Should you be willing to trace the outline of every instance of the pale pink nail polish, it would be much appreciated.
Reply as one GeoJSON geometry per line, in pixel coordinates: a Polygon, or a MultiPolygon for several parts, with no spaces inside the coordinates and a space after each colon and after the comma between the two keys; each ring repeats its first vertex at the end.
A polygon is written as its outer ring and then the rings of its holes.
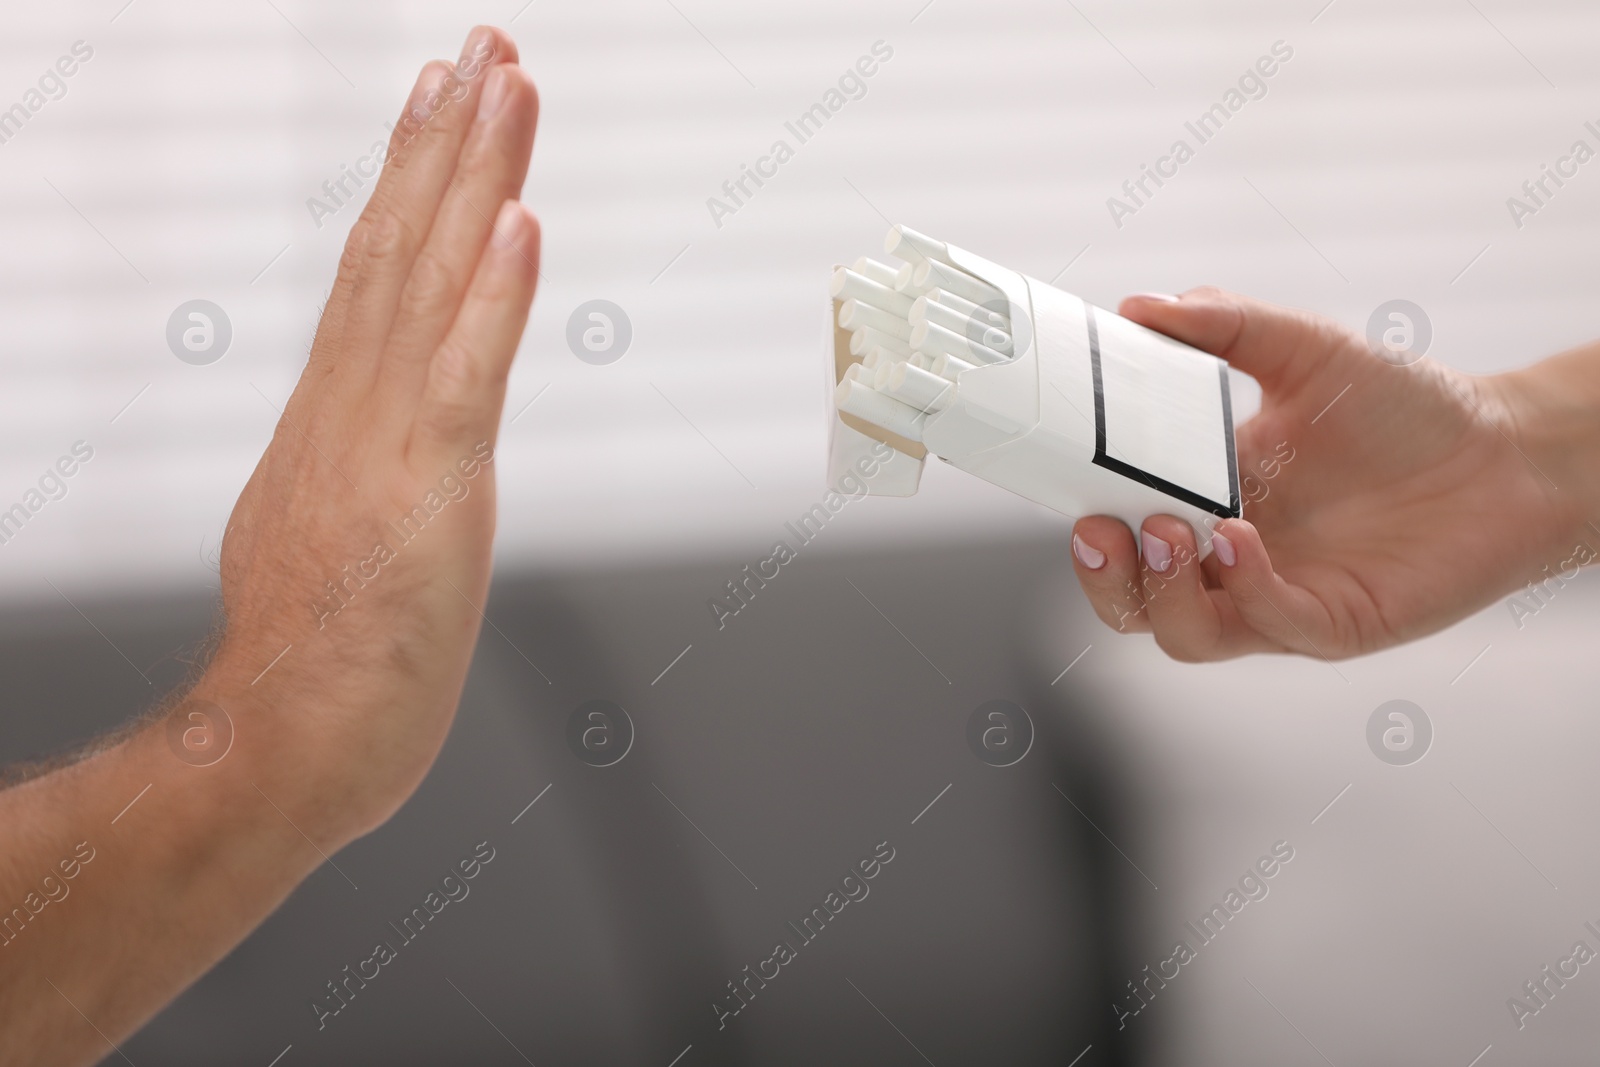
{"type": "Polygon", "coordinates": [[[1134,299],[1139,299],[1163,303],[1175,303],[1179,302],[1179,297],[1170,294],[1147,292],[1145,293],[1134,294],[1134,299]]]}
{"type": "Polygon", "coordinates": [[[1073,552],[1077,559],[1087,568],[1091,570],[1098,570],[1106,564],[1106,555],[1090,546],[1075,534],[1072,539],[1073,552]]]}
{"type": "Polygon", "coordinates": [[[1172,560],[1172,549],[1169,543],[1145,531],[1141,533],[1143,552],[1146,564],[1154,571],[1159,574],[1164,574],[1168,569],[1172,560]]]}
{"type": "Polygon", "coordinates": [[[1237,562],[1236,548],[1230,540],[1220,533],[1214,532],[1212,538],[1212,546],[1221,564],[1230,567],[1234,566],[1237,562]]]}

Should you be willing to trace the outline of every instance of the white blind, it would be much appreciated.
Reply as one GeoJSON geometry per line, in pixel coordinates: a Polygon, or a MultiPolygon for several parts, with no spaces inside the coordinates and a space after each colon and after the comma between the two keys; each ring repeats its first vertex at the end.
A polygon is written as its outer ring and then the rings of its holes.
{"type": "MultiPolygon", "coordinates": [[[[784,523],[820,497],[825,430],[821,351],[826,267],[874,248],[892,218],[1111,306],[1126,292],[1216,283],[1326,311],[1359,326],[1386,299],[1411,298],[1432,317],[1435,355],[1476,371],[1516,365],[1597,333],[1592,299],[1600,162],[1586,164],[1518,229],[1505,202],[1590,132],[1600,11],[1574,2],[1276,2],[1047,4],[966,0],[736,4],[728,0],[328,5],[296,0],[98,0],[7,7],[0,15],[0,109],[24,104],[44,73],[83,40],[94,55],[0,147],[0,509],[20,501],[75,440],[90,442],[95,457],[0,550],[0,588],[13,597],[131,586],[212,581],[208,554],[294,383],[355,206],[316,228],[304,202],[379,138],[424,59],[453,55],[473,21],[509,23],[544,97],[541,132],[526,196],[544,220],[546,277],[510,389],[508,416],[546,390],[502,435],[500,558],[544,565],[711,551],[764,553],[784,523]],[[1106,205],[1281,39],[1294,57],[1118,229],[1106,205]],[[616,301],[633,319],[632,351],[610,367],[581,364],[564,345],[567,315],[594,297],[616,301]],[[167,315],[192,297],[216,301],[233,323],[232,349],[212,366],[185,366],[166,349],[167,315]],[[784,130],[881,39],[894,56],[804,145],[784,130]],[[795,155],[718,229],[705,202],[783,137],[795,155]]],[[[983,483],[933,465],[919,498],[854,506],[828,536],[832,543],[1031,531],[1056,519],[983,483]]]]}

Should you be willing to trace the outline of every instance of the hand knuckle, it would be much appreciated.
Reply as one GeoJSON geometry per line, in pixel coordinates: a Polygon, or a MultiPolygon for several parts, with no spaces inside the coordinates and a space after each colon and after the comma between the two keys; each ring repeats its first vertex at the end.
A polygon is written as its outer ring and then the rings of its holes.
{"type": "Polygon", "coordinates": [[[351,229],[342,251],[339,266],[340,277],[351,278],[361,267],[373,225],[371,212],[364,212],[351,229]]]}
{"type": "Polygon", "coordinates": [[[433,437],[443,440],[451,440],[459,438],[471,431],[477,422],[476,408],[460,396],[438,397],[426,407],[426,413],[422,419],[424,430],[433,437]]]}
{"type": "Polygon", "coordinates": [[[411,226],[399,211],[385,207],[375,212],[365,236],[363,253],[365,264],[381,268],[386,268],[404,260],[415,245],[415,240],[411,226]]]}
{"type": "Polygon", "coordinates": [[[482,361],[472,346],[458,338],[449,337],[441,343],[434,356],[432,372],[432,387],[439,396],[472,396],[477,394],[487,385],[487,376],[482,366],[482,361]]]}
{"type": "Polygon", "coordinates": [[[436,251],[424,248],[415,261],[407,285],[404,305],[412,317],[427,319],[450,311],[462,288],[462,278],[436,251]]]}

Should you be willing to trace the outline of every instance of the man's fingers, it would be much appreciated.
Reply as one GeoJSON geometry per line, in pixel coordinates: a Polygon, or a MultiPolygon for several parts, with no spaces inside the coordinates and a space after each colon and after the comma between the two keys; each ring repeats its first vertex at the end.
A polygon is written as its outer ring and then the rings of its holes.
{"type": "MultiPolygon", "coordinates": [[[[495,441],[503,401],[506,377],[526,323],[536,284],[540,241],[537,221],[522,203],[510,199],[501,207],[454,322],[432,359],[413,431],[413,443],[431,456],[475,446],[481,440],[495,441]]],[[[445,462],[458,457],[445,454],[445,462]]]]}
{"type": "MultiPolygon", "coordinates": [[[[339,357],[351,295],[361,268],[367,229],[362,223],[375,210],[373,205],[380,200],[379,192],[375,190],[344,244],[338,269],[321,317],[310,361],[311,366],[330,372],[339,357]]],[[[333,207],[344,206],[346,196],[353,194],[355,183],[372,177],[372,168],[376,165],[380,189],[384,189],[385,162],[393,156],[400,140],[400,126],[396,125],[386,146],[374,145],[374,151],[357,159],[353,177],[343,176],[346,188],[341,192],[331,180],[324,192],[340,199],[333,207]]],[[[426,91],[440,76],[438,65],[424,65],[399,115],[402,122],[426,91]]],[[[332,201],[325,196],[317,198],[316,204],[327,208],[332,201]]]]}
{"type": "Polygon", "coordinates": [[[1323,359],[1348,339],[1340,327],[1330,320],[1301,310],[1279,306],[1211,287],[1202,287],[1185,292],[1180,298],[1147,293],[1128,297],[1120,304],[1119,313],[1135,322],[1217,356],[1260,381],[1267,391],[1290,389],[1300,377],[1319,366],[1323,359]]]}
{"type": "Polygon", "coordinates": [[[462,144],[475,116],[481,87],[496,54],[509,40],[498,31],[483,26],[473,31],[457,65],[434,61],[427,64],[393,133],[378,184],[348,240],[339,279],[346,284],[337,349],[338,369],[355,377],[370,376],[391,329],[401,293],[455,169],[462,144]]]}
{"type": "Polygon", "coordinates": [[[537,113],[537,97],[530,76],[515,64],[499,64],[487,74],[477,113],[430,231],[407,279],[377,385],[385,394],[414,403],[426,379],[429,360],[450,327],[489,236],[495,211],[505,200],[518,196],[527,173],[537,113]]]}
{"type": "Polygon", "coordinates": [[[1118,520],[1103,516],[1083,518],[1075,525],[1072,541],[1075,572],[1098,617],[1114,630],[1123,633],[1144,633],[1151,629],[1137,582],[1140,575],[1138,553],[1131,531],[1118,520]]]}
{"type": "Polygon", "coordinates": [[[1311,656],[1323,656],[1323,647],[1333,647],[1333,621],[1327,609],[1310,591],[1290,583],[1274,572],[1271,561],[1255,527],[1245,520],[1231,519],[1218,523],[1213,533],[1213,548],[1220,564],[1217,571],[1221,584],[1244,623],[1279,646],[1311,656]]]}

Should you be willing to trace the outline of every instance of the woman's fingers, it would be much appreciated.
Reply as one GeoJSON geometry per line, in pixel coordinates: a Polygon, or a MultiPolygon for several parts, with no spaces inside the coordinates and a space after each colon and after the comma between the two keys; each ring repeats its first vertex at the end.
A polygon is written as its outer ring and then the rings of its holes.
{"type": "Polygon", "coordinates": [[[1334,642],[1333,621],[1327,607],[1308,590],[1292,584],[1276,574],[1256,527],[1242,519],[1220,521],[1213,532],[1213,547],[1219,563],[1217,573],[1222,587],[1244,623],[1279,647],[1313,656],[1325,656],[1323,649],[1341,647],[1334,642]]]}
{"type": "Polygon", "coordinates": [[[509,199],[501,205],[470,284],[451,327],[432,358],[412,434],[412,443],[429,461],[451,463],[482,441],[495,441],[504,395],[506,377],[521,338],[536,287],[540,245],[538,222],[521,202],[509,199]]]}
{"type": "Polygon", "coordinates": [[[1207,662],[1255,652],[1280,649],[1280,644],[1243,620],[1225,589],[1215,588],[1213,577],[1220,565],[1216,549],[1230,550],[1231,544],[1214,545],[1214,551],[1204,564],[1198,558],[1198,545],[1192,528],[1185,521],[1166,515],[1149,517],[1141,529],[1144,574],[1141,586],[1151,627],[1158,645],[1172,658],[1187,662],[1207,662]]]}
{"type": "Polygon", "coordinates": [[[1076,574],[1099,618],[1113,629],[1123,633],[1146,633],[1151,629],[1138,583],[1140,576],[1139,556],[1131,531],[1118,520],[1103,516],[1083,518],[1075,526],[1072,541],[1072,549],[1076,574]]]}
{"type": "Polygon", "coordinates": [[[1158,645],[1175,660],[1195,662],[1217,658],[1223,632],[1222,620],[1214,603],[1205,588],[1194,533],[1187,523],[1172,516],[1161,515],[1148,518],[1141,528],[1142,562],[1141,587],[1150,624],[1158,645]]]}
{"type": "Polygon", "coordinates": [[[376,387],[387,395],[413,404],[425,381],[431,356],[449,329],[492,230],[494,213],[503,202],[518,195],[528,172],[538,105],[532,80],[520,66],[502,63],[487,73],[476,116],[428,236],[406,283],[376,387]]]}
{"type": "Polygon", "coordinates": [[[1277,577],[1253,526],[1241,520],[1224,520],[1213,530],[1213,553],[1202,566],[1193,530],[1185,521],[1166,515],[1148,518],[1140,531],[1140,552],[1125,524],[1104,516],[1083,519],[1076,525],[1072,543],[1076,572],[1099,618],[1122,633],[1150,632],[1167,655],[1184,662],[1213,661],[1255,652],[1292,650],[1319,656],[1318,645],[1330,643],[1331,626],[1327,611],[1310,593],[1277,577]],[[1212,587],[1213,575],[1221,588],[1212,587]]]}

